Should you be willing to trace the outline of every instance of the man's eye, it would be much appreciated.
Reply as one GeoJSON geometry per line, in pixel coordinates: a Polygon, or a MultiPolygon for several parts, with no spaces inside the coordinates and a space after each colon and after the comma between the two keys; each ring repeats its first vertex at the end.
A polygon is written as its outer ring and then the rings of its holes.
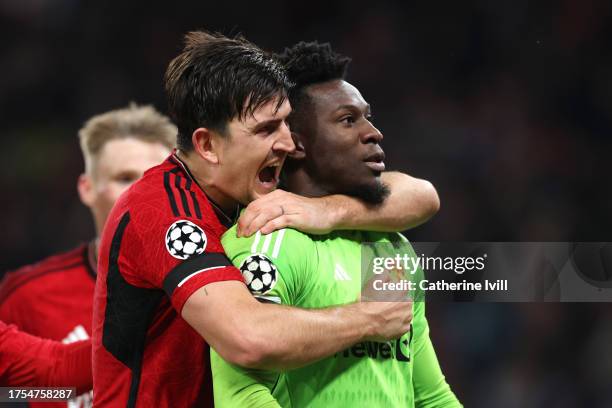
{"type": "Polygon", "coordinates": [[[269,135],[275,132],[277,128],[277,126],[266,126],[259,131],[259,133],[265,135],[269,135]]]}
{"type": "Polygon", "coordinates": [[[341,117],[340,122],[343,123],[347,124],[351,124],[355,123],[355,118],[352,116],[347,116],[342,118],[341,117]]]}
{"type": "Polygon", "coordinates": [[[137,178],[137,176],[129,174],[121,174],[123,175],[119,175],[114,179],[117,181],[121,183],[130,183],[134,182],[137,178]]]}

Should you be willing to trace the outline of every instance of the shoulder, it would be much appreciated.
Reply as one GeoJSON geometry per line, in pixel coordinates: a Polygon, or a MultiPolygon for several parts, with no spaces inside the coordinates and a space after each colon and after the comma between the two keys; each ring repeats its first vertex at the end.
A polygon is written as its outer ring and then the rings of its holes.
{"type": "Polygon", "coordinates": [[[64,275],[69,271],[86,266],[87,260],[87,246],[82,244],[70,251],[51,256],[34,264],[24,266],[14,271],[7,272],[0,284],[0,303],[5,301],[10,297],[26,294],[35,294],[35,288],[41,285],[45,287],[51,282],[63,279],[64,275]]]}
{"type": "Polygon", "coordinates": [[[217,243],[224,230],[211,208],[205,195],[193,181],[175,163],[168,161],[148,170],[142,178],[131,186],[129,190],[121,196],[114,208],[109,219],[113,219],[113,224],[118,225],[121,219],[127,218],[128,229],[135,230],[139,235],[148,239],[150,236],[165,235],[177,223],[183,222],[205,231],[207,236],[213,236],[217,243]]]}
{"type": "Polygon", "coordinates": [[[244,252],[266,254],[271,257],[275,258],[292,253],[301,253],[312,248],[314,244],[312,237],[299,231],[289,228],[281,229],[265,235],[258,231],[250,237],[242,237],[238,238],[236,235],[236,226],[234,226],[224,234],[222,238],[222,244],[227,254],[231,257],[236,254],[244,252]]]}

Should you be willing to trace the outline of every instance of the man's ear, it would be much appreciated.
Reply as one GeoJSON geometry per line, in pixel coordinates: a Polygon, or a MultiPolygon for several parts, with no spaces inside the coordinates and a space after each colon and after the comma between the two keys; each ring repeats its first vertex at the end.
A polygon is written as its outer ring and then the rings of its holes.
{"type": "Polygon", "coordinates": [[[213,143],[213,131],[207,128],[197,128],[192,135],[192,143],[194,147],[195,152],[201,157],[205,160],[212,164],[218,164],[219,162],[218,152],[216,150],[219,146],[215,143],[213,143]]]}
{"type": "Polygon", "coordinates": [[[90,175],[84,173],[79,176],[77,183],[77,190],[81,201],[85,206],[90,207],[94,204],[95,200],[95,193],[94,188],[93,181],[90,175]]]}
{"type": "Polygon", "coordinates": [[[295,145],[295,151],[288,156],[292,158],[292,159],[297,160],[301,160],[305,158],[306,154],[304,144],[302,141],[302,138],[300,134],[296,132],[291,132],[291,135],[295,145]]]}

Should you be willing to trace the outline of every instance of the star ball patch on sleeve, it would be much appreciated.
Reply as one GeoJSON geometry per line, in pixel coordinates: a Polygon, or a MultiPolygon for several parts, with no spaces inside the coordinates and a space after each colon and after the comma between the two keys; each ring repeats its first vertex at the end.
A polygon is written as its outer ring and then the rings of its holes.
{"type": "Polygon", "coordinates": [[[187,220],[180,220],[175,222],[168,228],[165,239],[166,248],[170,254],[177,259],[184,260],[203,253],[207,244],[207,238],[203,230],[195,224],[187,220]]]}
{"type": "Polygon", "coordinates": [[[255,254],[246,258],[241,264],[239,269],[247,286],[252,293],[258,295],[264,294],[271,290],[275,285],[277,281],[277,268],[267,256],[262,254],[255,254]]]}

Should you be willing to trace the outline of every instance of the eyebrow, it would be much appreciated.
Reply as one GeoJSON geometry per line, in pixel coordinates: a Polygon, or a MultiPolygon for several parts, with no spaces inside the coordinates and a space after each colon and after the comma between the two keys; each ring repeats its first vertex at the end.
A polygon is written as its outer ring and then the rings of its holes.
{"type": "Polygon", "coordinates": [[[266,120],[259,122],[252,127],[249,127],[249,130],[253,133],[257,133],[263,129],[269,126],[274,125],[278,126],[283,120],[278,118],[276,119],[272,119],[266,120]]]}
{"type": "MultiPolygon", "coordinates": [[[[338,107],[334,112],[340,111],[340,110],[344,109],[353,110],[357,110],[361,111],[361,110],[358,106],[351,104],[346,104],[338,107]]],[[[370,104],[366,104],[365,109],[366,112],[371,113],[371,106],[370,104]]]]}

